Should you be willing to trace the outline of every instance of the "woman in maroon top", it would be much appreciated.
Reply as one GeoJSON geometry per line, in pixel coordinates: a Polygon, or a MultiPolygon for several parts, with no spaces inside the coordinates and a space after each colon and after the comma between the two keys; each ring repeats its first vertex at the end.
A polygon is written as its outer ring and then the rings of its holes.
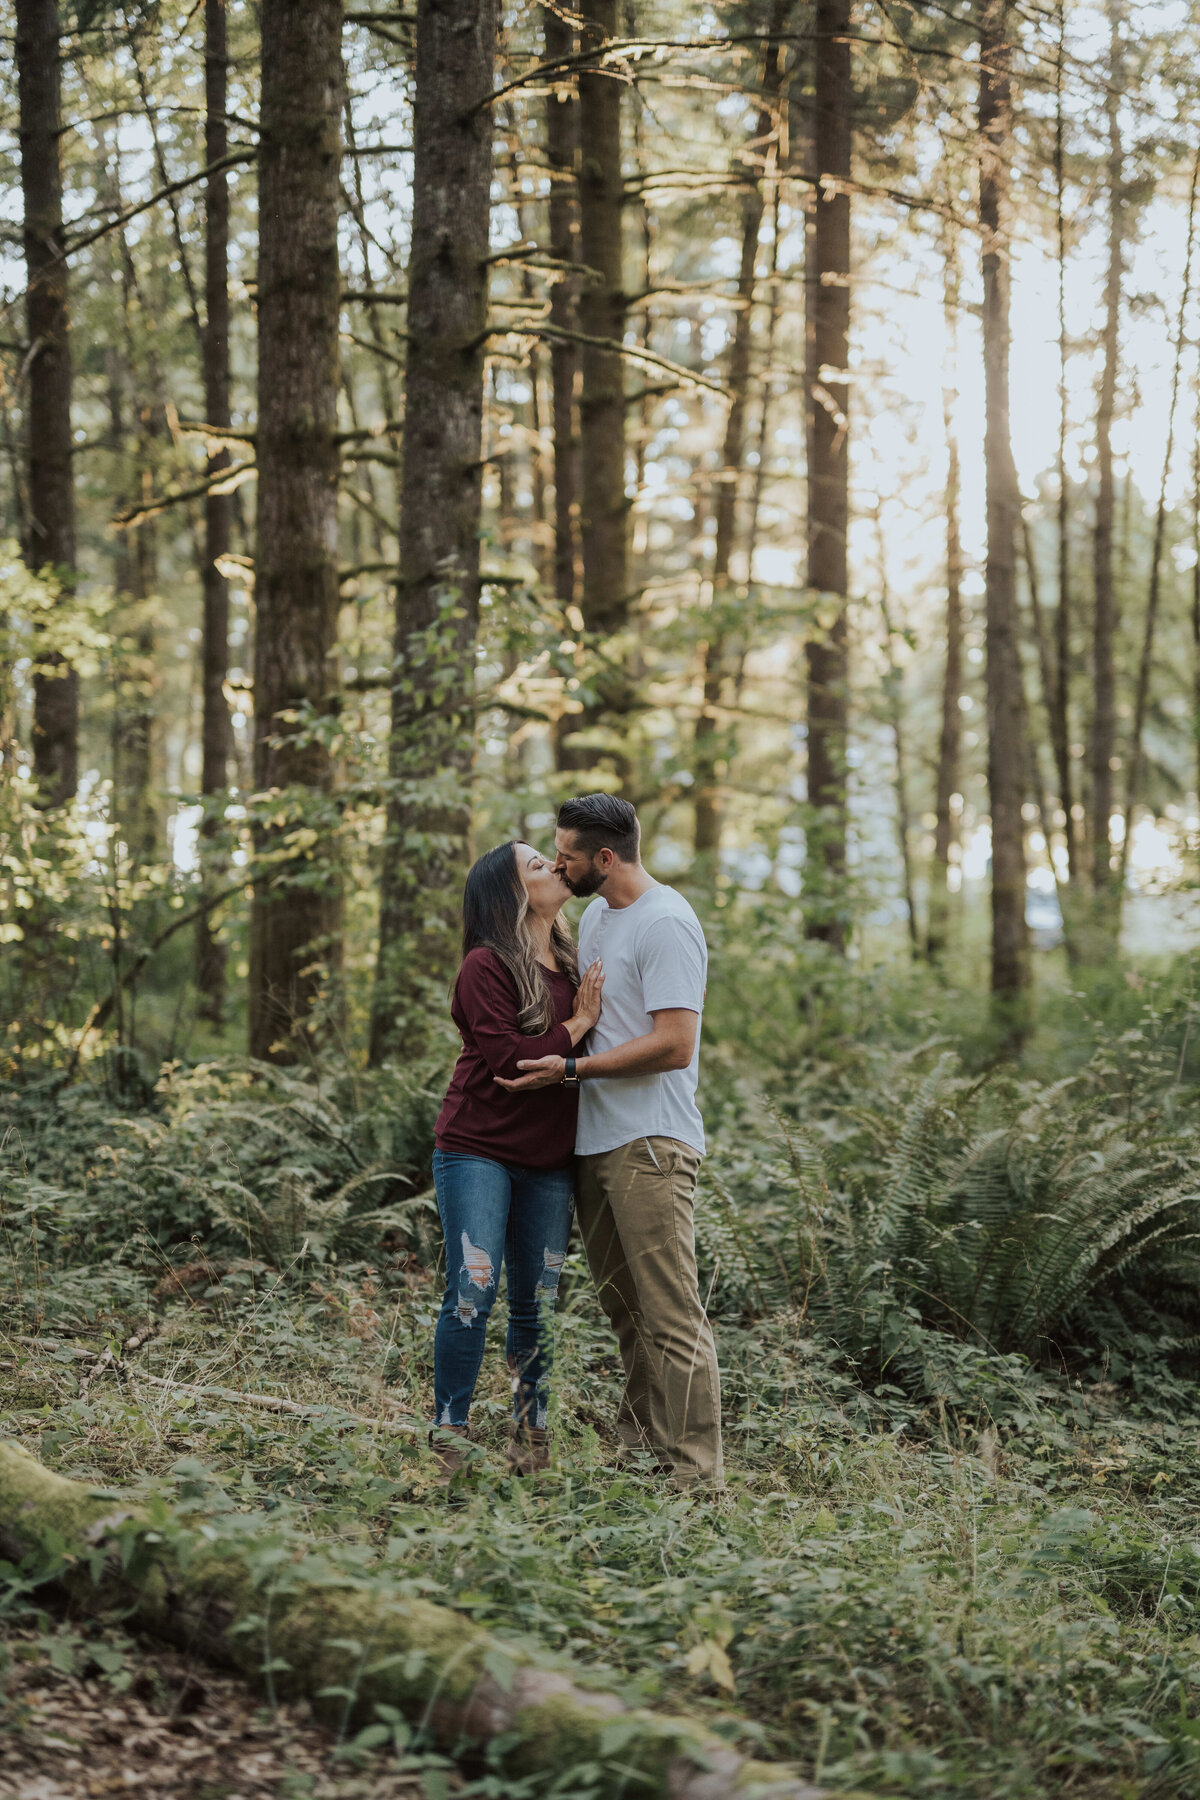
{"type": "Polygon", "coordinates": [[[464,1043],[435,1129],[434,1178],[446,1245],[446,1290],[435,1334],[435,1427],[431,1436],[443,1465],[451,1472],[463,1463],[462,1438],[469,1438],[469,1410],[484,1352],[486,1329],[502,1260],[507,1270],[509,1319],[507,1355],[513,1379],[514,1421],[509,1458],[518,1473],[532,1472],[548,1462],[547,1414],[553,1304],[570,1232],[577,1091],[563,1085],[511,1094],[495,1078],[516,1078],[518,1060],[545,1055],[570,1055],[599,1016],[603,976],[598,962],[580,980],[573,940],[559,915],[571,892],[550,863],[525,843],[506,843],[480,857],[468,874],[463,901],[463,957],[450,1008],[464,1043]]]}

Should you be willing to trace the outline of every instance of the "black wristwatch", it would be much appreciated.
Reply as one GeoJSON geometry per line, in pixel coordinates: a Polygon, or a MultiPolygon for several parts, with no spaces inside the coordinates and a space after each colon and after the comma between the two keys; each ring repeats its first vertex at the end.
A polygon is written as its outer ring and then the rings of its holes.
{"type": "Polygon", "coordinates": [[[574,1086],[579,1086],[579,1076],[577,1070],[577,1062],[575,1056],[569,1056],[564,1059],[564,1066],[563,1085],[574,1086]]]}

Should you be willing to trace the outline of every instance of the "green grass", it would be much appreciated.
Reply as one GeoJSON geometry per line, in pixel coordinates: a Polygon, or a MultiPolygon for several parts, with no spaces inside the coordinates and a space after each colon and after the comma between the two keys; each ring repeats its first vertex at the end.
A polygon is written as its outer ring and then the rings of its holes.
{"type": "MultiPolygon", "coordinates": [[[[160,1307],[166,1331],[129,1360],[166,1380],[216,1382],[339,1409],[324,1419],[290,1419],[101,1373],[79,1394],[84,1361],[19,1346],[0,1382],[4,1424],[61,1471],[136,1488],[154,1482],[221,1509],[265,1510],[375,1561],[410,1588],[577,1660],[648,1703],[685,1709],[836,1786],[952,1796],[1192,1794],[1200,1790],[1197,1501],[1200,1497],[1200,1420],[1136,1417],[1113,1392],[1028,1377],[1001,1430],[914,1405],[894,1390],[863,1394],[793,1311],[755,1325],[722,1323],[732,1485],[721,1502],[684,1497],[610,1464],[615,1361],[578,1265],[562,1320],[554,1473],[534,1484],[508,1478],[499,1457],[508,1390],[495,1335],[478,1402],[489,1461],[446,1499],[423,1450],[409,1438],[348,1422],[345,1411],[380,1416],[384,1395],[423,1413],[435,1287],[402,1271],[357,1267],[272,1274],[236,1268],[210,1291],[160,1307]]],[[[150,1277],[134,1302],[123,1274],[113,1300],[75,1341],[100,1348],[146,1318],[150,1277]]]]}

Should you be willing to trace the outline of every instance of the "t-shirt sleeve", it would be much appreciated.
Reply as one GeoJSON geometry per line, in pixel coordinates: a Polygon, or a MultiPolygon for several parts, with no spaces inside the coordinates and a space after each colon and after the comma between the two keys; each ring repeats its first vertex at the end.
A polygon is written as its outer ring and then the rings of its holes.
{"type": "Polygon", "coordinates": [[[468,1035],[494,1074],[513,1080],[522,1074],[516,1063],[549,1055],[570,1056],[573,1045],[565,1024],[556,1024],[544,1035],[526,1035],[519,1030],[517,997],[511,977],[489,951],[471,951],[460,970],[455,993],[455,1005],[465,1040],[468,1035]]]}
{"type": "Polygon", "coordinates": [[[706,975],[706,954],[703,936],[697,923],[689,919],[667,916],[648,924],[638,943],[637,960],[642,983],[644,1008],[648,1014],[663,1009],[688,1009],[700,1015],[703,1009],[706,975]]]}

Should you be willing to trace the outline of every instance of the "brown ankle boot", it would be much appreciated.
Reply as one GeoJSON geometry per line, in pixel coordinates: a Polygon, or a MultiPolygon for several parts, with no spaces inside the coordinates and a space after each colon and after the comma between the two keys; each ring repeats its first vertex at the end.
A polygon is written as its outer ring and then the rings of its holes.
{"type": "Polygon", "coordinates": [[[523,1423],[513,1424],[511,1437],[506,1450],[506,1457],[514,1473],[518,1475],[531,1475],[550,1467],[550,1434],[547,1429],[523,1423]]]}
{"type": "Polygon", "coordinates": [[[428,1432],[428,1441],[442,1472],[442,1480],[448,1482],[469,1464],[472,1433],[469,1426],[434,1426],[428,1432]]]}

